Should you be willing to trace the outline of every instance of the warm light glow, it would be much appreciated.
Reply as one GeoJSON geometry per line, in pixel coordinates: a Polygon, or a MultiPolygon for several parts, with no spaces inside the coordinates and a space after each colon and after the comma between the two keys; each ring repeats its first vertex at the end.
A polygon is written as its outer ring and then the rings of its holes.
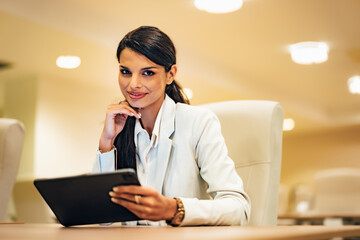
{"type": "Polygon", "coordinates": [[[303,201],[299,202],[296,206],[296,212],[303,213],[307,212],[308,210],[309,212],[309,202],[307,201],[303,201]]]}
{"type": "Polygon", "coordinates": [[[184,93],[185,93],[189,100],[191,100],[193,96],[193,91],[191,89],[187,88],[183,88],[184,93]]]}
{"type": "Polygon", "coordinates": [[[349,91],[353,94],[360,94],[360,76],[354,76],[348,79],[348,85],[349,91]]]}
{"type": "Polygon", "coordinates": [[[290,131],[294,129],[295,125],[295,123],[293,119],[289,118],[285,119],[284,118],[283,126],[283,130],[286,131],[290,131]]]}
{"type": "Polygon", "coordinates": [[[68,69],[73,69],[78,67],[81,63],[81,59],[79,57],[75,56],[61,56],[57,58],[56,63],[58,67],[68,69]]]}
{"type": "Polygon", "coordinates": [[[296,63],[301,64],[308,64],[321,63],[327,61],[329,48],[327,44],[323,42],[302,42],[290,45],[290,51],[292,60],[296,63]]]}
{"type": "Polygon", "coordinates": [[[200,10],[203,10],[210,13],[227,13],[235,11],[241,8],[242,4],[243,4],[243,0],[195,0],[194,3],[196,7],[200,10]]]}

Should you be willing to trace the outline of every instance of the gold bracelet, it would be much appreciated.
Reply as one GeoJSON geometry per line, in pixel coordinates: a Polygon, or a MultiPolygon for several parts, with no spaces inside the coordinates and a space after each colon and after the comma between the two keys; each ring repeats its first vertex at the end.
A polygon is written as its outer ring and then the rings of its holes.
{"type": "Polygon", "coordinates": [[[185,214],[185,211],[184,206],[180,198],[173,198],[176,200],[177,204],[177,212],[176,212],[174,217],[170,220],[166,220],[167,224],[174,226],[179,226],[182,222],[184,218],[185,214]]]}

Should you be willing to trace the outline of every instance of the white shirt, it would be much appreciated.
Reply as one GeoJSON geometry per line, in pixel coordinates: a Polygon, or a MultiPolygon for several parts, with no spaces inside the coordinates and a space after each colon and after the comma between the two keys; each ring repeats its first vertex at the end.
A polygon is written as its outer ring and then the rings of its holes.
{"type": "Polygon", "coordinates": [[[158,192],[162,192],[157,183],[158,181],[156,171],[157,165],[161,163],[157,157],[158,155],[158,137],[160,133],[161,118],[164,104],[163,104],[160,109],[157,116],[152,133],[151,138],[149,136],[148,132],[142,127],[139,119],[136,120],[134,132],[134,136],[135,144],[137,152],[136,156],[137,170],[139,180],[141,185],[151,187],[157,189],[158,192]]]}

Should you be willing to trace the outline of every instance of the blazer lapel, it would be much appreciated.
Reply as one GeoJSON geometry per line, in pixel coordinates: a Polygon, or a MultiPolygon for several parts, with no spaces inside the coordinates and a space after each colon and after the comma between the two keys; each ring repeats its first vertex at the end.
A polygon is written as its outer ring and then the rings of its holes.
{"type": "Polygon", "coordinates": [[[162,190],[168,166],[170,156],[172,148],[172,135],[174,131],[175,119],[175,115],[176,105],[174,101],[166,95],[165,103],[161,120],[160,131],[158,145],[158,154],[159,158],[157,160],[156,180],[158,188],[159,193],[163,192],[162,190]]]}

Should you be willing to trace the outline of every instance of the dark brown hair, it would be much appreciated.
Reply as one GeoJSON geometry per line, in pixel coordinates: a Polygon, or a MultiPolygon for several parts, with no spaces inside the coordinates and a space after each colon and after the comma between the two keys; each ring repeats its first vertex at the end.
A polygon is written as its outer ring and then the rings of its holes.
{"type": "MultiPolygon", "coordinates": [[[[125,36],[120,42],[118,46],[116,55],[119,63],[120,61],[120,53],[126,48],[128,48],[143,55],[153,62],[164,67],[166,72],[169,72],[171,68],[176,62],[176,51],[173,43],[168,36],[156,27],[146,26],[142,26],[125,35],[125,36]]],[[[115,139],[114,144],[117,149],[117,169],[126,168],[134,168],[136,171],[136,149],[134,139],[135,117],[128,117],[124,128],[115,139]]],[[[189,101],[182,89],[182,88],[175,80],[165,88],[165,93],[177,103],[179,102],[189,104],[189,101]]]]}

